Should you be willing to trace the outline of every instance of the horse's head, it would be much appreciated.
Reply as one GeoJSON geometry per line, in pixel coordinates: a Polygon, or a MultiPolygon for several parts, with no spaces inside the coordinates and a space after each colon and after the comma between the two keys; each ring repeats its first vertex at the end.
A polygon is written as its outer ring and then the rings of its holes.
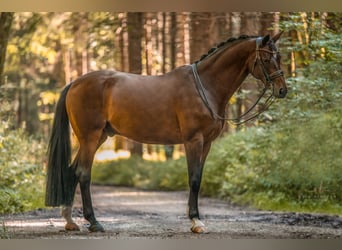
{"type": "Polygon", "coordinates": [[[283,72],[280,68],[280,55],[277,48],[275,44],[281,35],[282,31],[272,38],[268,35],[264,37],[257,38],[256,41],[255,57],[250,59],[248,66],[250,73],[256,78],[260,80],[264,83],[266,87],[272,84],[273,91],[273,95],[278,98],[284,98],[287,93],[287,88],[284,77],[283,72]]]}

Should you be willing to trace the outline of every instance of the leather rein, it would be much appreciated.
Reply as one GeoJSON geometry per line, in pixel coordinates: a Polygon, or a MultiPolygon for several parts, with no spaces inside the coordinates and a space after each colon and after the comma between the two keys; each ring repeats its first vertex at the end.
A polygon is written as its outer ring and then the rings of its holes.
{"type": "Polygon", "coordinates": [[[244,113],[237,118],[231,118],[223,117],[218,114],[214,111],[210,105],[209,101],[205,92],[205,89],[199,75],[197,68],[197,63],[192,63],[192,69],[195,80],[197,90],[203,102],[206,106],[211,114],[212,118],[215,119],[228,121],[234,125],[240,125],[245,123],[255,118],[268,109],[271,104],[273,103],[274,99],[273,93],[267,98],[264,106],[261,111],[257,111],[247,118],[242,121],[240,120],[248,114],[254,109],[261,99],[265,94],[271,84],[273,88],[273,80],[283,75],[283,70],[278,70],[270,74],[269,75],[263,62],[261,58],[259,51],[263,51],[274,55],[274,54],[278,52],[265,49],[259,48],[262,42],[262,37],[256,38],[256,57],[254,63],[252,72],[254,72],[255,67],[257,64],[260,65],[266,83],[264,88],[261,94],[253,105],[244,113]]]}

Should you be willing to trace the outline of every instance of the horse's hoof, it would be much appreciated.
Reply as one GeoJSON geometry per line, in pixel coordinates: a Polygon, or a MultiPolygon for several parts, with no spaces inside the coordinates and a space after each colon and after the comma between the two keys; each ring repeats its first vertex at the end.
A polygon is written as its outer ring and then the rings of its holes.
{"type": "Polygon", "coordinates": [[[207,231],[205,225],[198,219],[192,219],[192,225],[191,230],[193,233],[204,234],[202,233],[207,233],[207,231]]]}
{"type": "Polygon", "coordinates": [[[75,223],[67,223],[65,226],[65,230],[68,231],[80,231],[80,230],[79,226],[75,223]]]}
{"type": "Polygon", "coordinates": [[[88,230],[91,232],[105,232],[105,231],[102,225],[98,222],[95,223],[89,226],[88,230]]]}

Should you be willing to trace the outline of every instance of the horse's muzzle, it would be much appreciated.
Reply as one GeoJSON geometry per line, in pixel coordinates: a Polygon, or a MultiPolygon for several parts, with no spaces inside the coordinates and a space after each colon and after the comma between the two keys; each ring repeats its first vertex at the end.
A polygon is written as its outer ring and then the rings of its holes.
{"type": "Polygon", "coordinates": [[[280,98],[284,98],[287,94],[287,88],[286,87],[284,88],[280,88],[278,91],[278,95],[276,97],[280,98]]]}

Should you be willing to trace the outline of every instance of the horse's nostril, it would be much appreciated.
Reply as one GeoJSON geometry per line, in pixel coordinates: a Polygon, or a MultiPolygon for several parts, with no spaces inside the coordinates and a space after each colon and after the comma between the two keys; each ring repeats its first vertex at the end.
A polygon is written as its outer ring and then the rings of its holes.
{"type": "Polygon", "coordinates": [[[287,89],[285,88],[280,88],[279,91],[279,96],[281,97],[285,97],[287,93],[287,89]]]}

